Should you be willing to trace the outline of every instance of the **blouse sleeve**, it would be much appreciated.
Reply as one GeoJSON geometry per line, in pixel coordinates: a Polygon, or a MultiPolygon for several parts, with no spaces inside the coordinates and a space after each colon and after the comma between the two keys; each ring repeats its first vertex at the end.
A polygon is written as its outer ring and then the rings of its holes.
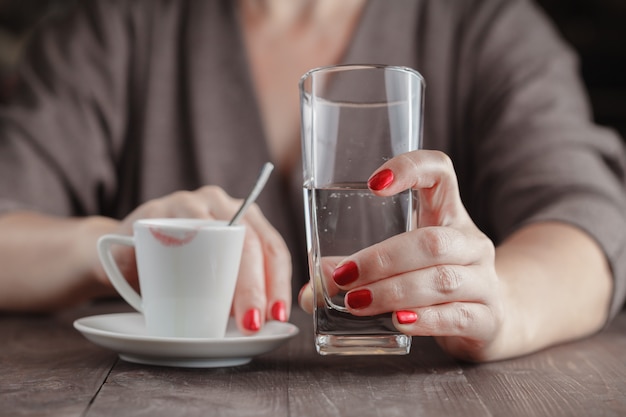
{"type": "Polygon", "coordinates": [[[614,276],[614,293],[609,315],[614,316],[622,306],[626,293],[626,189],[625,185],[626,157],[622,140],[612,131],[594,124],[578,71],[577,60],[536,6],[526,0],[482,2],[490,5],[476,8],[463,40],[463,60],[468,63],[462,80],[467,86],[466,118],[476,175],[472,184],[481,223],[499,240],[528,223],[544,221],[558,221],[576,226],[594,238],[606,254],[614,276]]]}
{"type": "Polygon", "coordinates": [[[116,2],[87,1],[73,12],[42,27],[32,38],[19,71],[19,84],[9,103],[0,108],[0,213],[19,209],[36,210],[58,215],[79,215],[103,213],[115,197],[116,183],[116,157],[124,137],[128,74],[130,47],[128,40],[128,28],[121,17],[122,9],[116,2]]]}

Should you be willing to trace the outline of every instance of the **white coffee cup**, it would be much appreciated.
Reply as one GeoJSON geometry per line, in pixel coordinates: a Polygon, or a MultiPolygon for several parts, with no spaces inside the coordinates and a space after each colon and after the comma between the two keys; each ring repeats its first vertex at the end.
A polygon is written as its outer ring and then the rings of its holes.
{"type": "Polygon", "coordinates": [[[98,240],[98,251],[103,267],[115,289],[131,306],[144,315],[147,330],[150,335],[164,337],[224,338],[230,312],[242,253],[245,229],[242,225],[229,226],[227,222],[202,219],[169,218],[165,219],[145,219],[136,221],[133,226],[134,236],[104,235],[98,240]],[[121,273],[111,252],[111,245],[134,246],[139,277],[141,296],[131,287],[121,273]]]}

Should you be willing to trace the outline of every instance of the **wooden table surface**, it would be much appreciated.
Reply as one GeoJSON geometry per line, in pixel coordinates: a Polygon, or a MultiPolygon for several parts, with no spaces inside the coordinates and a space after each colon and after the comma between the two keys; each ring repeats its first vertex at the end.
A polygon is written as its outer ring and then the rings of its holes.
{"type": "Polygon", "coordinates": [[[442,352],[430,338],[415,338],[411,355],[398,357],[322,357],[316,353],[313,345],[311,317],[296,308],[291,319],[300,329],[300,334],[274,351],[257,357],[249,364],[233,368],[193,369],[137,365],[120,360],[114,352],[99,347],[86,340],[71,324],[77,317],[130,310],[120,303],[102,303],[50,316],[24,315],[0,315],[0,416],[311,416],[482,416],[626,416],[626,310],[601,334],[578,342],[559,346],[528,356],[506,361],[478,365],[458,362],[442,352]]]}

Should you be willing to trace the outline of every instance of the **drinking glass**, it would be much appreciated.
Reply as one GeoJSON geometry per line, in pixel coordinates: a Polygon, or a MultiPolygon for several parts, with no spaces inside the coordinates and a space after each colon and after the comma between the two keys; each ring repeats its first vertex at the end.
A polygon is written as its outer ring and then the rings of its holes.
{"type": "Polygon", "coordinates": [[[419,148],[421,140],[424,81],[421,75],[411,68],[375,65],[342,65],[312,69],[300,79],[302,141],[305,211],[309,270],[314,292],[314,328],[316,349],[321,354],[406,354],[410,351],[411,337],[401,333],[394,327],[390,313],[373,316],[361,317],[350,314],[344,303],[345,292],[333,293],[327,283],[331,281],[332,266],[353,253],[398,234],[412,229],[416,220],[417,200],[416,192],[409,190],[390,197],[375,196],[368,188],[367,181],[371,174],[386,161],[396,156],[419,148]]]}

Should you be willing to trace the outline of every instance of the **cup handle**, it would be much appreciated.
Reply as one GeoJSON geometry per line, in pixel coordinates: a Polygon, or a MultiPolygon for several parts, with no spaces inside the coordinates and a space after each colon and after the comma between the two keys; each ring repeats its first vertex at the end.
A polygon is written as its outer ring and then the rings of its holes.
{"type": "Polygon", "coordinates": [[[121,245],[134,247],[135,245],[133,237],[109,234],[100,237],[97,244],[98,253],[103,267],[109,279],[116,290],[124,299],[129,304],[140,313],[143,313],[142,304],[142,300],[139,294],[129,285],[127,281],[121,273],[118,266],[115,261],[110,249],[113,244],[117,244],[121,245]]]}

